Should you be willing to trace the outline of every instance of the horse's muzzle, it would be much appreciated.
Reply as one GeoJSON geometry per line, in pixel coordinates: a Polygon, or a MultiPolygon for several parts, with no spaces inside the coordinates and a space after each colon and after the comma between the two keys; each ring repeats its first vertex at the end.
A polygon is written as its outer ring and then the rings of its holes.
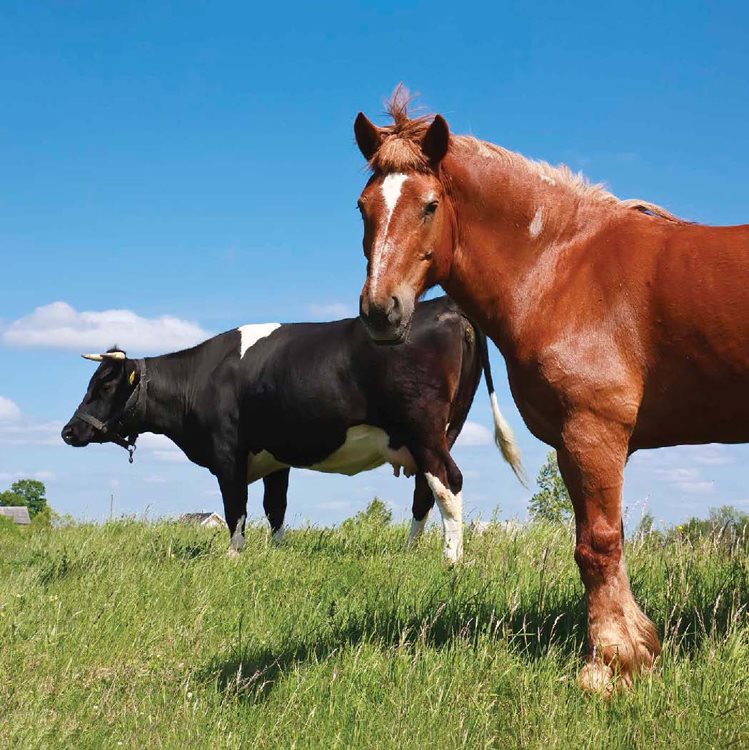
{"type": "Polygon", "coordinates": [[[401,297],[394,295],[377,302],[370,299],[363,294],[360,298],[360,317],[372,341],[378,344],[399,344],[404,340],[409,329],[413,312],[413,304],[404,304],[401,297]]]}

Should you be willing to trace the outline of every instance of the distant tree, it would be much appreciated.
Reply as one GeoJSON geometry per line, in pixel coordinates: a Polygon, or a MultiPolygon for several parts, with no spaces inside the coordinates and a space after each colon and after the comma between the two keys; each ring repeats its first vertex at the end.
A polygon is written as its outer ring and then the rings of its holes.
{"type": "Polygon", "coordinates": [[[556,452],[552,451],[548,453],[547,458],[537,477],[538,490],[532,497],[529,503],[529,510],[531,518],[535,520],[543,520],[554,523],[565,523],[573,517],[573,509],[569,495],[558,468],[556,452]]]}
{"type": "Polygon", "coordinates": [[[739,534],[749,525],[749,514],[739,510],[733,506],[729,505],[724,505],[716,508],[714,507],[709,510],[709,522],[712,526],[714,531],[719,531],[723,528],[739,534]]]}
{"type": "Polygon", "coordinates": [[[702,519],[691,517],[671,530],[670,537],[696,541],[704,537],[721,538],[724,542],[732,543],[744,536],[749,542],[749,514],[745,513],[730,505],[710,508],[708,519],[702,519]]]}
{"type": "Polygon", "coordinates": [[[648,510],[641,518],[635,530],[634,535],[637,538],[645,538],[649,536],[654,532],[655,522],[655,516],[648,510]]]}
{"type": "Polygon", "coordinates": [[[25,499],[17,493],[11,490],[6,490],[0,493],[0,506],[5,506],[7,507],[12,506],[17,507],[26,505],[25,499]]]}
{"type": "Polygon", "coordinates": [[[392,519],[392,513],[389,507],[380,498],[376,497],[369,503],[366,509],[357,513],[351,520],[355,522],[367,522],[374,523],[378,525],[387,525],[391,523],[392,519]]]}
{"type": "Polygon", "coordinates": [[[11,506],[27,506],[31,518],[47,508],[48,504],[46,496],[46,489],[44,483],[40,481],[31,479],[23,479],[15,482],[11,485],[10,489],[0,493],[0,505],[11,506]]]}

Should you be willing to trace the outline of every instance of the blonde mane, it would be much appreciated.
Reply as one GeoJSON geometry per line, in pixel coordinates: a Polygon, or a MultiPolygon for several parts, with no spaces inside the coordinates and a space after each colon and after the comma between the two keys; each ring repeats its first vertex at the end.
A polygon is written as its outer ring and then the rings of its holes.
{"type": "MultiPolygon", "coordinates": [[[[658,205],[637,199],[621,200],[599,183],[592,183],[580,172],[574,172],[564,164],[554,166],[544,161],[531,159],[475,137],[450,134],[450,152],[460,151],[490,159],[498,159],[514,169],[535,175],[551,186],[559,185],[571,191],[581,200],[600,202],[639,212],[673,222],[682,223],[687,222],[658,205]]],[[[399,84],[386,104],[386,113],[392,118],[392,124],[380,128],[381,143],[369,161],[370,170],[381,173],[414,171],[425,173],[432,171],[432,166],[421,148],[421,142],[434,117],[431,113],[410,118],[409,107],[414,98],[403,85],[399,84]]]]}

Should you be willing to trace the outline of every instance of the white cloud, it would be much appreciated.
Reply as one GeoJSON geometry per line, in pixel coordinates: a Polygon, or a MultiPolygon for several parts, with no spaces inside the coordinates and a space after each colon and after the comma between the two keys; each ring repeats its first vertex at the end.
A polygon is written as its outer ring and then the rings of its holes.
{"type": "Polygon", "coordinates": [[[695,469],[679,467],[681,468],[661,469],[655,469],[655,475],[660,479],[674,485],[681,490],[688,493],[697,494],[712,493],[715,489],[714,482],[703,479],[699,470],[695,469]]]}
{"type": "Polygon", "coordinates": [[[488,445],[493,444],[493,437],[491,432],[484,426],[476,422],[466,421],[460,434],[456,442],[456,446],[460,448],[488,445]]]}
{"type": "Polygon", "coordinates": [[[0,396],[0,422],[14,422],[20,419],[21,415],[21,410],[15,402],[8,398],[0,396]]]}
{"type": "Polygon", "coordinates": [[[315,304],[310,305],[308,309],[311,316],[325,320],[330,320],[350,317],[354,317],[357,313],[350,304],[339,302],[331,302],[333,303],[315,304]]]}
{"type": "Polygon", "coordinates": [[[178,446],[172,442],[169,438],[163,435],[149,433],[145,433],[138,438],[137,449],[146,451],[148,455],[159,461],[168,462],[188,462],[188,459],[178,446]]]}
{"type": "Polygon", "coordinates": [[[102,351],[114,344],[138,352],[160,353],[193,346],[211,335],[196,323],[167,315],[156,318],[144,318],[129,310],[123,309],[78,312],[66,302],[58,301],[37,308],[31,313],[16,320],[5,326],[0,334],[0,339],[6,345],[22,347],[40,347],[66,349],[81,351],[102,351]]]}
{"type": "Polygon", "coordinates": [[[41,481],[49,481],[54,479],[56,475],[52,472],[47,470],[40,470],[38,471],[24,472],[20,471],[12,472],[0,472],[0,482],[12,482],[21,479],[35,479],[41,481]]]}
{"type": "Polygon", "coordinates": [[[149,475],[142,477],[142,482],[149,484],[161,484],[166,482],[166,478],[162,476],[158,475],[149,475]]]}
{"type": "Polygon", "coordinates": [[[12,422],[0,423],[0,445],[9,446],[19,446],[64,445],[60,436],[63,423],[55,421],[37,423],[19,413],[18,419],[12,422]]]}

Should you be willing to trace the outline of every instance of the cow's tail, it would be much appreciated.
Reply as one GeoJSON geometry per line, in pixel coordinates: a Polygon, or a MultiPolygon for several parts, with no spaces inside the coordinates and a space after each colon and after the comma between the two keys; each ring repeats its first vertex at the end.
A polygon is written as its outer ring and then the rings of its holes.
{"type": "Polygon", "coordinates": [[[484,333],[475,327],[484,376],[489,394],[495,430],[495,442],[505,460],[511,467],[520,482],[527,487],[527,479],[519,450],[512,429],[500,411],[494,387],[489,357],[487,339],[484,333]]]}

